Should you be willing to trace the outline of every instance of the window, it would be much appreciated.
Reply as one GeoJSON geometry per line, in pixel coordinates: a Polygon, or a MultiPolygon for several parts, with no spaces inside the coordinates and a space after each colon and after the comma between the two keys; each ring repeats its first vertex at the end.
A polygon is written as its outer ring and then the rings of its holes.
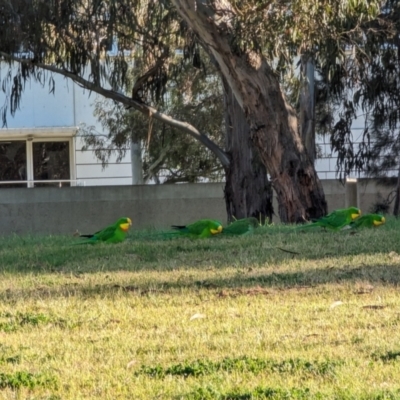
{"type": "Polygon", "coordinates": [[[75,182],[72,177],[72,142],[71,138],[58,140],[46,138],[35,138],[37,139],[13,140],[0,140],[0,188],[39,187],[57,186],[58,187],[71,186],[71,182],[75,182]]]}
{"type": "Polygon", "coordinates": [[[3,183],[0,188],[23,187],[26,187],[26,183],[18,183],[17,181],[27,181],[27,168],[26,145],[25,141],[20,140],[18,141],[6,141],[0,142],[0,181],[3,183]]]}
{"type": "MultiPolygon", "coordinates": [[[[68,141],[63,142],[32,142],[33,166],[33,175],[34,181],[40,181],[34,184],[35,187],[40,186],[59,186],[60,182],[47,183],[42,181],[70,180],[70,166],[69,143],[68,141]]],[[[62,186],[70,186],[70,182],[63,182],[62,186]]]]}

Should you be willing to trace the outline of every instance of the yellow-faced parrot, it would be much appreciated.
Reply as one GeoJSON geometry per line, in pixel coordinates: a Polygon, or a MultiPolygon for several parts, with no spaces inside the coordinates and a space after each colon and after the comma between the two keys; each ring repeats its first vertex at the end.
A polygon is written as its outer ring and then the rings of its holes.
{"type": "Polygon", "coordinates": [[[118,243],[124,241],[126,236],[127,232],[132,224],[131,218],[124,217],[117,220],[114,224],[107,227],[93,234],[84,235],[80,235],[80,237],[88,238],[88,240],[79,243],[82,244],[88,243],[92,244],[100,242],[113,243],[118,243]]]}

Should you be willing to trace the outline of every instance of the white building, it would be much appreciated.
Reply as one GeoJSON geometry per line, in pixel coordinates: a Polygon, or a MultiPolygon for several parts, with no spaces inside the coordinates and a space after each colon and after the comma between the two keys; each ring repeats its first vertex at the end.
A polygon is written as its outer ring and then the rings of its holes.
{"type": "MultiPolygon", "coordinates": [[[[104,168],[91,150],[82,150],[84,143],[79,131],[79,124],[84,123],[88,126],[94,126],[96,130],[101,133],[103,129],[93,114],[95,100],[97,95],[81,88],[69,80],[59,75],[54,75],[55,83],[55,94],[49,94],[47,88],[33,81],[28,81],[22,97],[20,109],[13,117],[7,114],[7,128],[0,129],[0,187],[35,187],[43,185],[70,186],[132,185],[135,174],[132,170],[131,149],[127,149],[124,158],[117,164],[115,155],[111,156],[108,166],[104,168]]],[[[318,142],[323,157],[316,160],[316,168],[320,179],[335,179],[337,159],[331,150],[329,138],[320,138],[318,142]]],[[[363,117],[353,122],[355,138],[361,135],[364,122],[363,117]]],[[[5,94],[0,91],[0,106],[5,102],[5,94]]]]}
{"type": "MultiPolygon", "coordinates": [[[[132,185],[131,152],[128,148],[122,162],[116,163],[116,156],[111,156],[108,166],[104,168],[91,150],[82,151],[84,143],[79,131],[79,124],[84,123],[88,126],[94,125],[97,131],[101,133],[103,129],[93,114],[93,104],[97,95],[84,90],[69,80],[59,75],[54,75],[55,83],[55,94],[50,94],[47,88],[34,81],[28,81],[23,93],[20,108],[13,117],[7,114],[7,127],[0,129],[0,187],[18,187],[22,186],[31,187],[50,184],[58,186],[71,185],[91,186],[104,185],[132,185]]],[[[0,105],[4,104],[5,94],[0,91],[0,105]]]]}

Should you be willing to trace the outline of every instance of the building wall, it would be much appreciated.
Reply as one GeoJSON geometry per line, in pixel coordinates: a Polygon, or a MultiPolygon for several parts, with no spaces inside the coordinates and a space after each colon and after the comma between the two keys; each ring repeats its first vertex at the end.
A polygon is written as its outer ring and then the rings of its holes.
{"type": "MultiPolygon", "coordinates": [[[[72,234],[77,230],[82,233],[96,231],[123,216],[129,216],[133,221],[133,229],[156,228],[166,228],[173,224],[186,224],[201,218],[214,218],[226,223],[226,214],[222,183],[202,183],[198,184],[164,185],[147,185],[104,187],[39,188],[31,189],[2,189],[0,200],[0,235],[33,233],[38,234],[72,234]]],[[[346,188],[335,180],[322,181],[328,204],[329,211],[346,206],[346,188]]],[[[376,182],[371,181],[366,187],[364,182],[356,186],[359,201],[364,212],[369,212],[368,208],[377,198],[376,182]]],[[[277,214],[276,198],[273,204],[277,214]]],[[[275,215],[274,222],[278,222],[279,218],[275,215]]]]}
{"type": "MultiPolygon", "coordinates": [[[[93,114],[95,101],[99,96],[81,88],[68,79],[56,74],[53,77],[55,81],[55,94],[49,94],[47,83],[43,86],[33,80],[27,82],[22,98],[20,108],[16,113],[14,117],[8,114],[7,119],[7,127],[0,129],[0,139],[4,138],[17,137],[21,140],[29,135],[33,136],[40,135],[41,139],[48,128],[54,128],[48,138],[60,138],[65,127],[76,128],[77,134],[73,137],[71,149],[74,162],[72,166],[71,177],[75,179],[78,186],[118,185],[132,185],[131,148],[127,147],[125,155],[121,161],[117,164],[117,154],[111,156],[107,167],[103,168],[100,162],[91,150],[82,150],[84,142],[78,128],[83,122],[87,126],[94,126],[98,134],[107,135],[93,114]],[[14,134],[18,131],[18,135],[14,134]]],[[[7,95],[0,90],[0,105],[3,105],[7,95]]],[[[0,64],[0,73],[5,74],[9,67],[0,64]]]]}
{"type": "Polygon", "coordinates": [[[130,149],[126,149],[124,157],[117,163],[117,154],[115,153],[110,156],[108,164],[103,168],[101,161],[97,158],[92,150],[81,150],[85,144],[83,139],[78,132],[74,139],[75,153],[75,167],[78,186],[97,186],[128,185],[132,185],[132,178],[131,155],[130,149]]]}
{"type": "MultiPolygon", "coordinates": [[[[320,151],[320,158],[316,159],[315,163],[315,167],[321,180],[328,179],[335,179],[337,176],[336,172],[338,156],[337,152],[332,151],[329,136],[321,136],[317,135],[316,143],[320,151]]],[[[359,145],[363,140],[363,135],[365,120],[364,116],[359,115],[352,123],[353,149],[354,153],[357,153],[359,149],[359,145]]],[[[387,172],[387,177],[397,177],[399,171],[395,169],[387,172]]],[[[352,173],[348,178],[366,178],[365,174],[352,173]]]]}
{"type": "MultiPolygon", "coordinates": [[[[32,80],[26,82],[19,109],[13,118],[11,115],[7,115],[7,124],[8,128],[24,128],[47,127],[60,127],[75,126],[73,102],[74,100],[74,86],[71,81],[67,80],[60,76],[53,75],[56,85],[54,95],[49,93],[47,82],[44,86],[32,80]]],[[[6,75],[8,70],[8,65],[0,64],[0,72],[2,76],[6,75]]],[[[2,106],[6,98],[6,94],[0,90],[0,105],[2,106]]]]}

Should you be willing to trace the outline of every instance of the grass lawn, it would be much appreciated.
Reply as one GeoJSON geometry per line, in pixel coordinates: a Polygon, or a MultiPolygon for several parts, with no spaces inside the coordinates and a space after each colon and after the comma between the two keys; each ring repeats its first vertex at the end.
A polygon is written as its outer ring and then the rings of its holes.
{"type": "Polygon", "coordinates": [[[133,231],[124,243],[115,245],[70,245],[80,239],[69,237],[0,237],[0,399],[72,399],[221,399],[228,400],[263,399],[400,399],[400,222],[389,218],[385,226],[352,234],[348,231],[333,233],[317,229],[305,233],[278,226],[262,227],[251,236],[197,240],[180,239],[160,240],[149,237],[146,233],[133,231]]]}

